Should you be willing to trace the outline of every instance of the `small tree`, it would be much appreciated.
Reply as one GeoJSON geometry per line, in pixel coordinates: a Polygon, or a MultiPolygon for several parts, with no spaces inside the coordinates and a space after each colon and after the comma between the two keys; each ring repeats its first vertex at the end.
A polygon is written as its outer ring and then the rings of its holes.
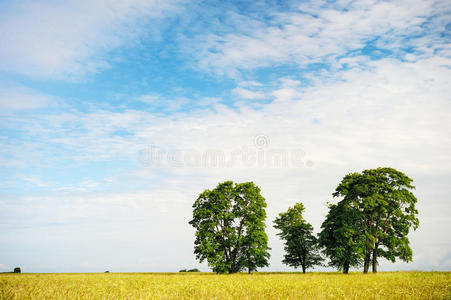
{"type": "Polygon", "coordinates": [[[14,267],[14,273],[21,273],[21,268],[20,267],[16,267],[15,269],[14,267]]]}
{"type": "Polygon", "coordinates": [[[285,253],[283,263],[296,268],[301,266],[304,274],[307,268],[310,268],[316,265],[321,265],[323,259],[319,253],[320,249],[317,239],[313,234],[313,227],[305,221],[302,215],[305,209],[302,203],[298,203],[291,207],[286,212],[280,213],[273,223],[275,223],[274,227],[282,232],[277,234],[285,241],[285,253]]]}
{"type": "Polygon", "coordinates": [[[193,218],[189,223],[196,229],[195,250],[196,258],[202,261],[206,260],[216,273],[236,273],[246,268],[250,272],[259,267],[267,266],[269,255],[264,221],[266,217],[266,201],[260,194],[260,189],[251,182],[235,184],[230,180],[219,184],[214,190],[206,190],[201,193],[193,205],[193,218]]]}

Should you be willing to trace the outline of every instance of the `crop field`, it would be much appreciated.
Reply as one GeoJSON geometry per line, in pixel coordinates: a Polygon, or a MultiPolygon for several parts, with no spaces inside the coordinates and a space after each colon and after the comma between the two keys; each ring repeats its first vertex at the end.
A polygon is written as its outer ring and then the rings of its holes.
{"type": "Polygon", "coordinates": [[[105,273],[54,274],[0,274],[0,299],[162,299],[334,299],[338,298],[359,299],[451,299],[451,272],[383,272],[376,274],[369,274],[353,273],[346,275],[335,273],[261,273],[251,274],[217,275],[210,273],[105,273]]]}

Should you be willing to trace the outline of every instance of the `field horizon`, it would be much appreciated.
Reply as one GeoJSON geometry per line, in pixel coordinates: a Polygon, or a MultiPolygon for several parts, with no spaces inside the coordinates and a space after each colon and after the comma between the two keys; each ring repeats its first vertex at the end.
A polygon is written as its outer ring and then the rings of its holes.
{"type": "Polygon", "coordinates": [[[309,272],[304,274],[297,272],[265,272],[226,274],[216,274],[212,272],[191,272],[113,273],[42,273],[0,274],[0,299],[137,299],[157,298],[164,299],[306,299],[334,299],[338,298],[355,299],[449,299],[451,295],[451,271],[388,271],[375,274],[370,273],[352,272],[345,274],[337,272],[309,272]]]}
{"type": "Polygon", "coordinates": [[[107,270],[102,272],[101,271],[85,272],[23,272],[19,273],[9,272],[0,272],[1,275],[6,274],[15,274],[19,275],[32,274],[177,274],[182,275],[186,274],[193,275],[199,274],[206,275],[208,274],[213,275],[233,275],[237,274],[256,275],[279,274],[322,274],[338,274],[347,275],[354,274],[371,275],[371,274],[375,275],[385,273],[451,273],[451,271],[439,270],[411,270],[379,271],[376,273],[372,273],[370,270],[367,274],[363,274],[363,271],[351,271],[347,274],[343,274],[343,272],[339,271],[308,271],[304,273],[301,271],[254,271],[250,274],[246,271],[239,272],[230,274],[226,273],[222,274],[218,274],[212,271],[187,272],[173,271],[113,271],[107,270]]]}

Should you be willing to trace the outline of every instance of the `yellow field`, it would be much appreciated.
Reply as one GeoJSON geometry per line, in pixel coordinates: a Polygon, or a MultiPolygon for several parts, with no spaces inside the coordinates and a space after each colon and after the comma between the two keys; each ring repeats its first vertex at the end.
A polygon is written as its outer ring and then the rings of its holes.
{"type": "Polygon", "coordinates": [[[374,275],[370,274],[352,273],[348,275],[344,275],[337,273],[310,273],[306,274],[290,273],[268,273],[224,275],[216,275],[209,273],[124,273],[90,274],[0,274],[0,299],[145,299],[149,298],[178,299],[312,299],[332,299],[336,298],[357,299],[451,299],[451,272],[388,272],[374,275]]]}

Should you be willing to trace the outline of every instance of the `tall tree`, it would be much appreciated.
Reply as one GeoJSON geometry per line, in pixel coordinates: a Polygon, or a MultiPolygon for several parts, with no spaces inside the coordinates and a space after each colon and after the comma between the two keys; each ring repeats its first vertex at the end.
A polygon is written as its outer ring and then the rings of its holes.
{"type": "Polygon", "coordinates": [[[364,257],[364,272],[366,273],[371,262],[373,272],[377,273],[378,258],[383,257],[393,262],[398,258],[407,262],[412,260],[412,251],[409,244],[408,233],[412,227],[415,231],[420,223],[416,216],[418,212],[416,208],[417,199],[411,191],[415,188],[412,184],[413,180],[401,172],[391,168],[379,168],[362,171],[362,173],[353,173],[345,176],[333,195],[337,197],[343,197],[344,202],[361,215],[360,223],[353,227],[362,230],[361,235],[365,236],[364,257]]]}
{"type": "Polygon", "coordinates": [[[360,213],[356,210],[352,209],[346,202],[342,201],[337,204],[329,204],[329,212],[321,227],[322,230],[319,234],[319,243],[324,249],[324,253],[329,259],[329,265],[341,270],[346,274],[349,272],[350,267],[356,267],[361,265],[364,255],[365,238],[362,233],[360,213]]]}
{"type": "Polygon", "coordinates": [[[302,214],[305,209],[302,203],[298,203],[288,209],[286,212],[280,213],[274,222],[276,224],[273,226],[281,231],[277,234],[285,241],[285,246],[284,248],[286,253],[284,256],[283,263],[296,268],[301,266],[304,274],[307,268],[310,268],[316,265],[320,265],[323,260],[320,254],[320,248],[317,239],[313,233],[313,227],[303,218],[302,214]]]}
{"type": "Polygon", "coordinates": [[[195,250],[196,258],[202,261],[206,260],[216,273],[236,273],[246,268],[250,272],[255,270],[259,267],[267,266],[269,255],[268,239],[265,232],[266,206],[265,198],[260,195],[260,189],[251,182],[235,184],[230,180],[217,185],[213,190],[206,190],[201,193],[193,205],[193,218],[189,223],[196,229],[195,250]]]}
{"type": "Polygon", "coordinates": [[[254,271],[256,271],[258,267],[269,266],[268,260],[270,256],[268,250],[271,249],[266,246],[268,242],[268,238],[264,230],[265,228],[264,224],[256,223],[258,224],[254,224],[248,223],[248,230],[243,239],[243,251],[244,255],[241,256],[241,260],[240,265],[247,269],[249,274],[254,271]]]}

